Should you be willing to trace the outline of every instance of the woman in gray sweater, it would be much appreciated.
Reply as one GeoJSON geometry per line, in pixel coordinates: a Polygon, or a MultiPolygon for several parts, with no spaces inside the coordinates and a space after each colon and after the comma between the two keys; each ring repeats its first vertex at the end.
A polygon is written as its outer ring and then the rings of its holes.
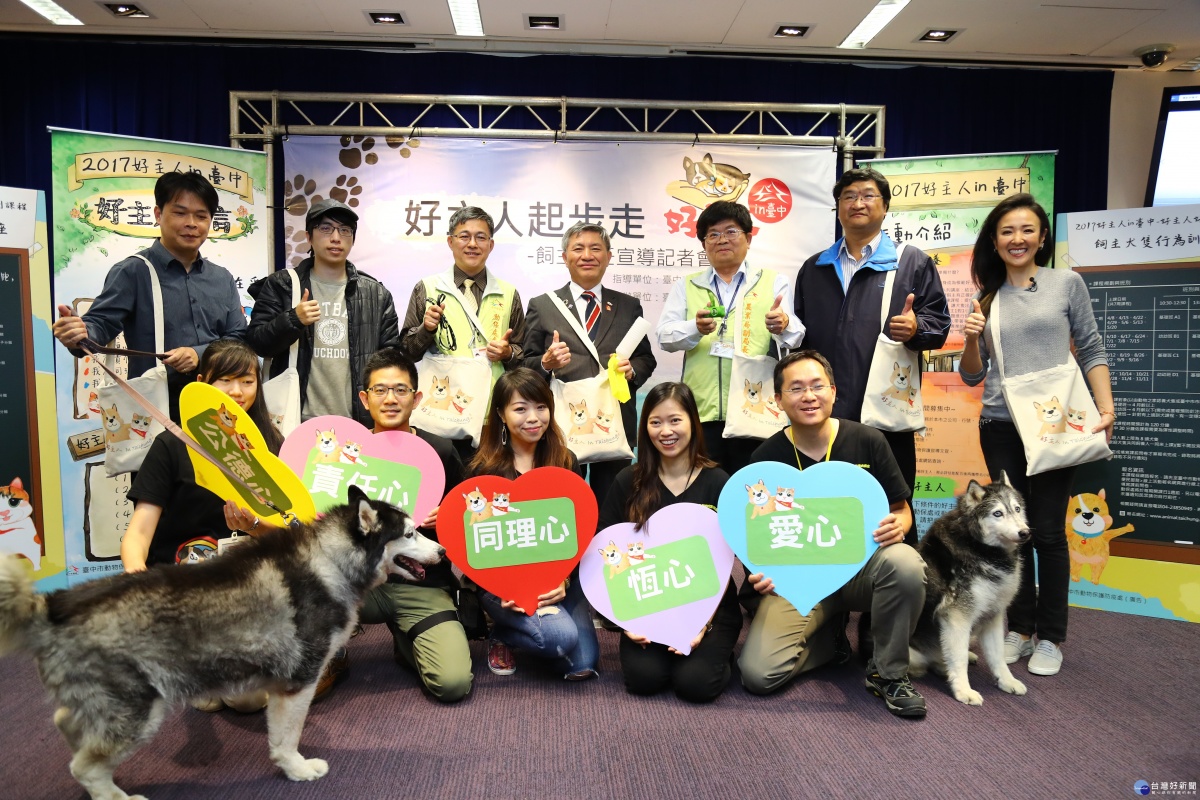
{"type": "Polygon", "coordinates": [[[989,321],[992,302],[1000,296],[1004,305],[1003,346],[1005,376],[1015,376],[1058,366],[1073,341],[1077,360],[1092,390],[1101,417],[1092,429],[1110,439],[1115,418],[1107,356],[1082,277],[1066,269],[1042,269],[1054,251],[1047,212],[1028,194],[1017,194],[1001,200],[985,220],[973,251],[972,276],[978,290],[964,327],[965,345],[958,372],[968,386],[984,382],[983,405],[979,426],[982,451],[993,481],[1003,471],[1025,498],[1033,538],[1023,546],[1023,564],[1020,587],[1008,613],[1009,632],[1005,639],[1005,658],[1009,664],[1029,655],[1028,672],[1037,675],[1055,675],[1060,669],[1068,615],[1069,556],[1063,524],[1075,474],[1075,467],[1053,470],[1028,477],[1023,445],[1001,390],[1001,378],[990,359],[997,332],[989,321]],[[1035,549],[1037,553],[1037,589],[1033,577],[1035,549]]]}

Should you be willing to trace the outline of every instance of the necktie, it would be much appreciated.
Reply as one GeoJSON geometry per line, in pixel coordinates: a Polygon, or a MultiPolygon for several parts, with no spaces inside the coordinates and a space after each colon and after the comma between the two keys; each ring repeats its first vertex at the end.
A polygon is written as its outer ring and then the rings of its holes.
{"type": "Polygon", "coordinates": [[[590,339],[594,342],[598,334],[598,330],[596,324],[600,315],[600,309],[593,292],[589,291],[584,291],[581,296],[586,302],[586,317],[585,322],[587,331],[590,339]]]}
{"type": "Polygon", "coordinates": [[[475,281],[471,279],[465,279],[463,285],[464,307],[473,314],[478,314],[479,306],[472,287],[475,285],[475,281]]]}

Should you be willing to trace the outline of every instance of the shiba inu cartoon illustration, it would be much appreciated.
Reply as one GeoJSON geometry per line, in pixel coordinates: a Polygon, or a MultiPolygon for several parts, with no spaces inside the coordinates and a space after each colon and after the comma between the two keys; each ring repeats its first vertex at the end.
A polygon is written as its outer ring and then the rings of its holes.
{"type": "Polygon", "coordinates": [[[611,539],[607,546],[598,549],[609,568],[608,578],[611,578],[624,571],[630,567],[630,560],[628,554],[622,552],[611,539]]]}
{"type": "Polygon", "coordinates": [[[652,559],[656,557],[652,554],[646,554],[645,549],[644,542],[632,542],[627,545],[627,557],[630,565],[640,565],[647,559],[652,559]]]}
{"type": "Polygon", "coordinates": [[[134,412],[131,418],[130,429],[130,435],[138,437],[138,440],[146,440],[151,423],[152,417],[148,414],[141,414],[134,412]]]}
{"type": "Polygon", "coordinates": [[[1134,531],[1134,526],[1130,524],[1112,529],[1113,519],[1109,514],[1105,491],[1102,487],[1097,494],[1083,493],[1072,497],[1067,507],[1065,528],[1069,552],[1071,581],[1081,580],[1083,566],[1089,568],[1091,583],[1098,584],[1110,557],[1110,541],[1117,537],[1134,531]]]}
{"type": "Polygon", "coordinates": [[[481,521],[488,519],[492,516],[492,507],[477,487],[469,493],[463,495],[466,502],[466,507],[471,514],[470,519],[470,524],[474,524],[481,521]]]}
{"type": "Polygon", "coordinates": [[[451,399],[449,375],[441,378],[434,374],[429,394],[423,405],[428,408],[433,409],[446,410],[450,408],[451,399]]]}
{"type": "Polygon", "coordinates": [[[764,481],[760,479],[755,485],[744,485],[747,491],[750,504],[754,506],[751,516],[751,519],[773,513],[776,509],[775,500],[769,492],[764,481]]]}
{"type": "Polygon", "coordinates": [[[747,378],[743,390],[744,403],[743,408],[747,413],[758,414],[764,414],[766,410],[762,393],[762,382],[760,381],[752,384],[747,378]]]}
{"type": "Polygon", "coordinates": [[[1080,409],[1068,408],[1067,419],[1066,423],[1068,428],[1078,433],[1086,433],[1084,426],[1087,414],[1086,409],[1080,409]]]}
{"type": "Polygon", "coordinates": [[[586,400],[582,400],[577,404],[569,401],[569,406],[571,414],[572,425],[569,435],[572,436],[592,435],[594,428],[594,422],[589,418],[586,400]]]}
{"type": "Polygon", "coordinates": [[[594,428],[606,434],[610,434],[614,419],[614,412],[610,409],[601,409],[597,411],[594,423],[594,428]]]}
{"type": "Polygon", "coordinates": [[[237,436],[236,425],[237,416],[227,409],[223,402],[217,410],[216,421],[219,428],[230,438],[236,440],[237,436]]]}
{"type": "Polygon", "coordinates": [[[340,451],[339,462],[366,466],[366,462],[361,457],[362,445],[356,442],[347,441],[340,451]]]}
{"type": "Polygon", "coordinates": [[[40,561],[43,553],[42,539],[36,528],[32,517],[33,509],[29,494],[24,490],[23,483],[19,477],[15,477],[9,485],[0,487],[0,554],[23,556],[31,561],[35,570],[40,569],[40,561]]]}
{"type": "Polygon", "coordinates": [[[491,507],[492,516],[501,516],[505,515],[511,511],[516,513],[520,513],[520,509],[514,507],[510,507],[510,493],[494,492],[491,507]]]}
{"type": "Polygon", "coordinates": [[[123,421],[116,404],[108,408],[104,408],[102,412],[103,422],[106,438],[106,443],[129,441],[129,425],[123,421]]]}
{"type": "Polygon", "coordinates": [[[793,510],[795,505],[794,500],[794,488],[778,486],[774,501],[776,510],[793,510]]]}
{"type": "Polygon", "coordinates": [[[910,384],[911,372],[911,365],[902,367],[895,361],[891,378],[890,388],[884,392],[884,397],[894,399],[902,403],[910,403],[910,395],[914,390],[910,384]]]}
{"type": "Polygon", "coordinates": [[[460,414],[464,412],[466,406],[471,403],[474,398],[466,394],[462,388],[456,388],[451,402],[455,410],[460,414]]]}
{"type": "Polygon", "coordinates": [[[1061,434],[1065,432],[1066,424],[1063,407],[1056,395],[1044,404],[1036,402],[1033,403],[1038,414],[1038,418],[1042,424],[1037,437],[1061,434]]]}
{"type": "Polygon", "coordinates": [[[332,428],[326,431],[318,430],[316,433],[316,447],[319,451],[316,459],[316,463],[338,463],[340,459],[340,454],[338,450],[338,442],[335,429],[332,428]]]}
{"type": "Polygon", "coordinates": [[[733,194],[748,184],[751,175],[730,164],[714,163],[710,154],[706,153],[701,161],[695,161],[685,156],[683,160],[686,181],[707,196],[719,199],[730,199],[729,195],[733,194]]]}

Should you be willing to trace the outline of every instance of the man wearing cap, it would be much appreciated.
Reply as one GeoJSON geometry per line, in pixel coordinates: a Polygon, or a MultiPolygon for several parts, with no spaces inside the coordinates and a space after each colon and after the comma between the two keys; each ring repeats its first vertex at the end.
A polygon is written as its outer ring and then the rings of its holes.
{"type": "Polygon", "coordinates": [[[281,270],[251,285],[248,291],[256,301],[245,339],[260,356],[272,358],[269,379],[287,370],[289,346],[299,340],[297,367],[301,380],[302,420],[324,415],[350,416],[369,428],[374,424],[356,397],[363,388],[357,384],[369,356],[380,349],[400,344],[398,320],[392,296],[380,282],[356,269],[348,259],[357,233],[358,215],[346,205],[330,198],[313,204],[306,216],[306,234],[312,253],[295,268],[302,296],[293,307],[293,284],[287,270],[281,270]]]}

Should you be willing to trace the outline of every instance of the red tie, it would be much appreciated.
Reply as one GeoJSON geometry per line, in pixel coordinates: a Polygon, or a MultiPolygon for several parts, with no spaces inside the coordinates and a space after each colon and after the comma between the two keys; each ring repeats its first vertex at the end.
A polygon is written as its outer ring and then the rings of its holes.
{"type": "Polygon", "coordinates": [[[595,341],[598,331],[595,327],[597,321],[600,315],[600,309],[593,292],[589,291],[584,291],[581,296],[587,302],[586,311],[586,327],[590,340],[595,341]]]}

